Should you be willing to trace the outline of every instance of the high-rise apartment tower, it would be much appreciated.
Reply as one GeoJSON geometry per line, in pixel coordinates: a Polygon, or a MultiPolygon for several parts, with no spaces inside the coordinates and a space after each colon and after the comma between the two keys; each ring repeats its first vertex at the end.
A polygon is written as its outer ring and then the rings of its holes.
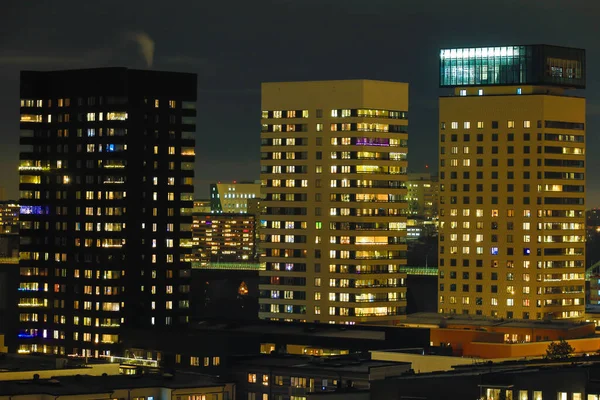
{"type": "Polygon", "coordinates": [[[192,219],[195,130],[196,75],[121,68],[99,69],[47,72],[21,72],[20,205],[21,230],[18,351],[95,356],[109,355],[120,345],[122,328],[184,324],[188,321],[190,265],[179,261],[190,249],[192,219]]]}
{"type": "Polygon", "coordinates": [[[567,95],[566,90],[585,88],[585,50],[542,45],[448,49],[440,50],[440,87],[454,89],[454,94],[439,99],[440,181],[439,289],[439,312],[522,319],[581,318],[584,312],[585,222],[585,98],[567,95]]]}
{"type": "Polygon", "coordinates": [[[406,262],[406,189],[408,106],[408,84],[363,80],[265,83],[262,88],[261,178],[267,212],[261,217],[265,270],[261,271],[260,318],[275,320],[342,323],[377,322],[396,320],[405,312],[406,298],[405,275],[399,271],[406,262]]]}

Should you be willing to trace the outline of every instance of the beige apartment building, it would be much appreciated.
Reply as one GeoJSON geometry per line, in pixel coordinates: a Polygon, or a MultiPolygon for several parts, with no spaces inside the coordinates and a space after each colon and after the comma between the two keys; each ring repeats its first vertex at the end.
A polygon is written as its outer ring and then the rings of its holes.
{"type": "Polygon", "coordinates": [[[266,83],[262,85],[261,182],[266,210],[261,219],[265,270],[261,272],[260,319],[351,324],[365,322],[387,322],[398,320],[406,311],[406,275],[399,271],[406,262],[406,190],[408,106],[408,84],[366,80],[266,83]]]}

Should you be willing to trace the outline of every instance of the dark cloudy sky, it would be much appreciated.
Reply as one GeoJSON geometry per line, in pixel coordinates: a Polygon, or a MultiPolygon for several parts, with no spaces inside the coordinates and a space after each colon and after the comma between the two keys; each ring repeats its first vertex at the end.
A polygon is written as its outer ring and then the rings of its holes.
{"type": "Polygon", "coordinates": [[[145,58],[133,36],[154,44],[153,69],[197,72],[199,87],[197,142],[196,195],[206,196],[208,181],[258,179],[260,95],[260,81],[366,78],[410,82],[410,117],[409,170],[422,171],[427,163],[435,167],[437,156],[437,97],[445,92],[438,90],[437,69],[438,49],[447,46],[502,45],[543,43],[586,48],[588,64],[588,142],[588,207],[600,206],[600,157],[595,157],[600,141],[596,133],[600,128],[600,0],[315,0],[145,0],[0,0],[0,156],[1,182],[10,196],[17,197],[19,69],[40,70],[108,66],[146,67],[145,58]]]}

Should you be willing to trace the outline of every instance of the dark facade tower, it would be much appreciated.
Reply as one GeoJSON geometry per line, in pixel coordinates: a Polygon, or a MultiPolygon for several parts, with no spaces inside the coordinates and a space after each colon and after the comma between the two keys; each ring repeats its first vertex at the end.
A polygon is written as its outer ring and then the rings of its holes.
{"type": "Polygon", "coordinates": [[[122,68],[21,73],[20,205],[21,229],[18,351],[82,355],[96,357],[113,354],[119,347],[123,327],[177,326],[188,322],[190,265],[182,260],[191,249],[196,100],[196,76],[192,74],[135,70],[122,68]]]}

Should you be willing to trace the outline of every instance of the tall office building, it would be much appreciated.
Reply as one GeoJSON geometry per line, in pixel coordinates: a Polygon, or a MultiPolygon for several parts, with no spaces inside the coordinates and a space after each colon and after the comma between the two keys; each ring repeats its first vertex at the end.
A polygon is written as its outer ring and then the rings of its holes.
{"type": "Polygon", "coordinates": [[[423,218],[428,220],[437,218],[438,211],[439,189],[439,184],[437,176],[433,176],[429,173],[409,173],[407,183],[409,212],[411,216],[423,218]]]}
{"type": "Polygon", "coordinates": [[[482,48],[443,49],[440,55],[440,87],[454,89],[453,95],[440,98],[440,173],[439,312],[521,319],[582,318],[584,311],[585,231],[585,99],[567,95],[566,89],[585,87],[585,50],[543,45],[482,48]]]}
{"type": "Polygon", "coordinates": [[[193,220],[193,240],[198,245],[194,249],[195,261],[199,262],[202,267],[221,266],[231,265],[232,267],[236,264],[256,263],[255,257],[256,253],[255,246],[255,217],[250,214],[226,214],[194,213],[193,220]]]}
{"type": "Polygon", "coordinates": [[[262,93],[261,175],[266,211],[261,218],[265,269],[261,271],[260,318],[275,320],[342,323],[374,322],[396,320],[405,312],[406,298],[405,275],[399,271],[406,262],[406,180],[408,84],[365,80],[263,83],[262,93]]]}
{"type": "Polygon", "coordinates": [[[18,351],[95,356],[109,355],[120,344],[122,328],[145,327],[184,324],[188,321],[190,264],[180,261],[190,250],[194,170],[196,75],[122,68],[46,72],[21,72],[21,104],[20,205],[21,229],[18,351]]]}

